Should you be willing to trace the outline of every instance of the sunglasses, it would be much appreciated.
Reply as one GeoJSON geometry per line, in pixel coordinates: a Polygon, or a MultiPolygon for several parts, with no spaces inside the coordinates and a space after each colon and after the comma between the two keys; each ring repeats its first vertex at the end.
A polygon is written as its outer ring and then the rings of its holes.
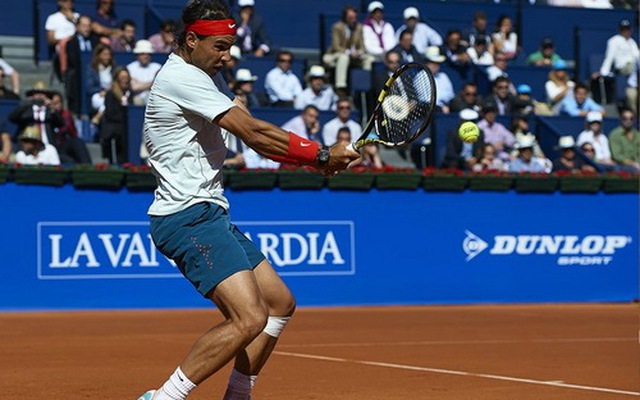
{"type": "Polygon", "coordinates": [[[291,63],[292,61],[292,59],[281,59],[283,58],[276,60],[279,62],[287,63],[291,63]]]}
{"type": "Polygon", "coordinates": [[[338,109],[341,110],[349,110],[352,108],[349,106],[339,106],[338,109]]]}

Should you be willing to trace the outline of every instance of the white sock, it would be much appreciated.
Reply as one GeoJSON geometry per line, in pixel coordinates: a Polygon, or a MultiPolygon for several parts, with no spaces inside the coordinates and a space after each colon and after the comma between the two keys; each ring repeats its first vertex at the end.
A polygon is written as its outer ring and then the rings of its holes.
{"type": "Polygon", "coordinates": [[[233,369],[230,376],[226,392],[224,396],[223,400],[250,400],[251,393],[258,375],[246,375],[234,369],[233,369]]]}
{"type": "Polygon", "coordinates": [[[179,366],[176,370],[158,391],[154,394],[153,400],[185,400],[190,392],[197,386],[185,376],[180,367],[179,366]]]}

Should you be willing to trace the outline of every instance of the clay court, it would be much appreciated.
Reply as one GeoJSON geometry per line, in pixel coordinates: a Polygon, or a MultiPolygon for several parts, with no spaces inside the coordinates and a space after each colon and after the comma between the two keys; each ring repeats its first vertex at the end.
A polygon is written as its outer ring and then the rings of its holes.
{"type": "MultiPolygon", "coordinates": [[[[638,304],[590,304],[580,305],[445,306],[300,309],[282,337],[278,348],[261,375],[254,394],[255,400],[408,400],[619,400],[640,398],[640,366],[638,340],[638,304]]],[[[148,389],[160,385],[174,369],[196,338],[221,318],[216,310],[8,313],[0,314],[0,375],[0,398],[11,400],[34,398],[74,400],[78,399],[132,400],[148,389]]],[[[189,398],[195,400],[222,399],[228,368],[223,373],[197,388],[189,398]]]]}

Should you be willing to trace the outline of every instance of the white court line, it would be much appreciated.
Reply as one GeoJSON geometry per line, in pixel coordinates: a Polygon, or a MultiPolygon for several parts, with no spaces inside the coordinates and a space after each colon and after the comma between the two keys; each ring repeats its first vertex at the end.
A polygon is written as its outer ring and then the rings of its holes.
{"type": "Polygon", "coordinates": [[[620,394],[634,396],[640,396],[640,392],[635,392],[612,389],[571,384],[555,381],[544,381],[497,375],[477,373],[443,369],[388,363],[370,361],[356,360],[306,354],[277,351],[274,351],[274,354],[285,356],[317,360],[382,367],[405,370],[428,372],[452,375],[465,376],[523,383],[556,387],[575,389],[590,391],[620,394]]]}
{"type": "Polygon", "coordinates": [[[636,338],[611,337],[609,338],[555,338],[523,340],[502,339],[486,340],[465,340],[443,341],[414,341],[392,342],[357,342],[335,343],[288,344],[279,344],[278,348],[313,347],[366,347],[383,346],[387,345],[392,346],[409,346],[432,345],[458,345],[495,344],[508,344],[531,343],[546,343],[601,342],[636,342],[636,338]]]}

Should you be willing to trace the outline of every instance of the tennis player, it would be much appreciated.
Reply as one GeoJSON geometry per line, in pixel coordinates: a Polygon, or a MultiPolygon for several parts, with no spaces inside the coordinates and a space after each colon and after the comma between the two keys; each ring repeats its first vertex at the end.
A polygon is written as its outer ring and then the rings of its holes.
{"type": "Polygon", "coordinates": [[[166,256],[174,260],[182,273],[204,297],[215,303],[227,319],[198,339],[189,353],[160,389],[147,391],[139,400],[183,400],[196,387],[234,358],[235,362],[224,397],[225,400],[248,400],[258,374],[273,350],[279,336],[295,309],[295,301],[291,293],[259,250],[231,222],[228,212],[229,204],[223,192],[221,171],[226,152],[224,137],[230,131],[260,154],[277,161],[311,165],[319,168],[329,175],[345,168],[359,157],[359,153],[346,149],[346,143],[339,143],[328,149],[266,122],[252,118],[248,112],[233,102],[220,91],[212,79],[231,58],[229,51],[235,40],[236,26],[223,0],[190,0],[183,10],[184,31],[177,39],[177,48],[157,75],[148,98],[144,126],[144,140],[149,150],[149,162],[158,182],[154,200],[148,211],[151,217],[151,234],[157,248],[166,256]]]}

